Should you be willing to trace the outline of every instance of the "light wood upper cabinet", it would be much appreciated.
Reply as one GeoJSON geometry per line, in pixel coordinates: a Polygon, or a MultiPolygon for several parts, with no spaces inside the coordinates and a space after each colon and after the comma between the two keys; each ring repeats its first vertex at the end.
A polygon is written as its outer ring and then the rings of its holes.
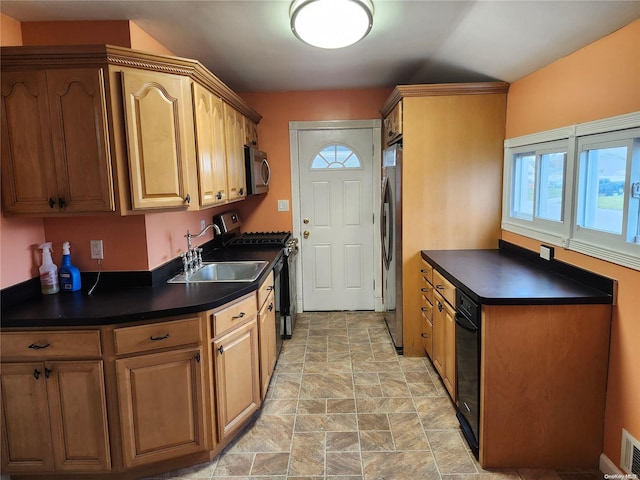
{"type": "Polygon", "coordinates": [[[389,114],[384,118],[383,125],[383,141],[386,147],[387,146],[395,142],[402,136],[403,130],[402,99],[393,108],[389,114]]]}
{"type": "Polygon", "coordinates": [[[122,72],[122,82],[129,166],[129,176],[131,184],[131,203],[133,209],[147,209],[188,206],[196,192],[191,192],[189,188],[189,164],[195,164],[195,151],[193,139],[193,121],[191,96],[189,78],[177,75],[128,69],[122,72]]]}
{"type": "Polygon", "coordinates": [[[103,364],[102,360],[84,360],[80,361],[66,361],[22,363],[3,363],[1,367],[2,404],[2,427],[3,439],[3,471],[16,472],[90,472],[109,471],[111,467],[107,421],[103,364]]]}
{"type": "Polygon", "coordinates": [[[224,103],[226,138],[227,164],[227,173],[229,200],[237,200],[246,197],[246,182],[244,156],[245,128],[245,123],[244,116],[229,105],[224,103]]]}
{"type": "Polygon", "coordinates": [[[5,212],[14,214],[27,213],[34,214],[108,212],[115,210],[115,204],[105,98],[105,84],[103,68],[75,68],[21,71],[3,71],[2,80],[2,181],[5,212]]]}
{"type": "Polygon", "coordinates": [[[225,123],[224,102],[219,98],[200,85],[193,83],[193,101],[196,141],[196,151],[198,166],[198,181],[200,206],[210,206],[225,203],[228,199],[226,148],[225,139],[225,123]]]}
{"type": "Polygon", "coordinates": [[[244,116],[245,128],[245,140],[244,144],[250,147],[255,148],[259,148],[257,126],[258,125],[248,118],[244,116]]]}

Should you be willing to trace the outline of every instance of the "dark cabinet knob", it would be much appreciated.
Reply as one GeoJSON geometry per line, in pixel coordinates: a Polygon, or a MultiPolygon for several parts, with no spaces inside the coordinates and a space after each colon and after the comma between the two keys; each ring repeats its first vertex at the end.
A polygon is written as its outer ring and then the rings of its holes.
{"type": "Polygon", "coordinates": [[[61,209],[65,207],[66,206],[66,202],[63,196],[58,199],[58,204],[61,209]]]}
{"type": "Polygon", "coordinates": [[[218,192],[216,195],[216,199],[219,200],[223,199],[222,198],[222,192],[218,192]]]}
{"type": "Polygon", "coordinates": [[[188,205],[190,202],[190,194],[187,194],[185,198],[185,201],[188,205]]]}
{"type": "Polygon", "coordinates": [[[34,370],[33,374],[36,380],[38,380],[40,376],[41,372],[37,369],[34,369],[34,370]]]}
{"type": "Polygon", "coordinates": [[[240,188],[239,193],[239,195],[244,195],[244,188],[240,188]]]}
{"type": "Polygon", "coordinates": [[[50,208],[54,208],[54,207],[56,204],[55,200],[51,197],[48,199],[48,203],[50,207],[50,208]]]}
{"type": "Polygon", "coordinates": [[[224,350],[223,345],[220,345],[217,350],[218,350],[218,351],[220,354],[221,356],[224,352],[224,350]]]}

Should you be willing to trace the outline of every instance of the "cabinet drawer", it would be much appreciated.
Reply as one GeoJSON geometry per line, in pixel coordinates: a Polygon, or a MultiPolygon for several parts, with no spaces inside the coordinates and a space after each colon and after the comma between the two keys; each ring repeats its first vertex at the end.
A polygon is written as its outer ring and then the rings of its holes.
{"type": "Polygon", "coordinates": [[[118,328],[114,330],[114,339],[116,354],[120,355],[137,352],[141,352],[195,343],[199,343],[201,338],[200,333],[200,321],[198,317],[191,317],[183,319],[137,326],[118,328]]]}
{"type": "Polygon", "coordinates": [[[429,358],[433,358],[433,340],[432,336],[433,332],[433,325],[431,321],[423,314],[421,325],[421,334],[422,342],[423,346],[429,357],[429,358]]]}
{"type": "Polygon", "coordinates": [[[433,305],[429,299],[423,295],[422,298],[422,302],[421,309],[423,316],[425,316],[428,320],[432,321],[433,317],[433,305]]]}
{"type": "Polygon", "coordinates": [[[212,315],[212,330],[214,333],[214,338],[244,322],[257,314],[257,303],[254,293],[242,299],[227,306],[216,312],[212,315]]]}
{"type": "Polygon", "coordinates": [[[433,304],[434,299],[433,294],[434,288],[432,284],[427,282],[423,277],[421,281],[421,291],[423,296],[425,297],[433,304]]]}
{"type": "Polygon", "coordinates": [[[423,259],[422,258],[422,263],[420,272],[422,274],[426,281],[433,284],[433,267],[423,259]]]}
{"type": "Polygon", "coordinates": [[[260,287],[258,291],[258,302],[257,306],[259,310],[266,300],[268,296],[274,288],[274,276],[272,271],[267,278],[260,287]]]}
{"type": "Polygon", "coordinates": [[[451,282],[445,279],[437,270],[433,270],[433,284],[437,292],[439,292],[450,305],[455,306],[455,288],[451,282]]]}
{"type": "Polygon", "coordinates": [[[99,330],[83,331],[43,331],[21,332],[3,332],[0,336],[0,345],[2,358],[15,357],[33,359],[50,359],[65,358],[92,357],[96,358],[101,356],[100,334],[99,330]]]}

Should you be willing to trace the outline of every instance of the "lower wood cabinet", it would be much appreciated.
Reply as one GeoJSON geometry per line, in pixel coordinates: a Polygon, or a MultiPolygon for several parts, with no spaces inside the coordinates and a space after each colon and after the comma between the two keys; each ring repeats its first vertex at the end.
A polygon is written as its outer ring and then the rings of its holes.
{"type": "Polygon", "coordinates": [[[260,310],[258,314],[260,363],[260,378],[261,400],[265,398],[277,359],[276,343],[275,305],[273,292],[270,293],[260,310]]]}
{"type": "Polygon", "coordinates": [[[456,371],[455,348],[455,312],[452,306],[436,291],[434,296],[435,304],[433,310],[433,352],[432,361],[453,401],[456,402],[456,371]]]}
{"type": "Polygon", "coordinates": [[[116,360],[116,366],[124,460],[126,467],[130,467],[152,463],[206,450],[204,416],[204,377],[202,361],[202,346],[137,356],[116,360]]]}
{"type": "Polygon", "coordinates": [[[2,471],[17,473],[44,472],[88,472],[107,471],[111,469],[104,382],[103,363],[100,359],[99,360],[64,361],[17,363],[1,363],[0,370],[2,425],[2,471]]]}
{"type": "Polygon", "coordinates": [[[213,340],[212,344],[216,392],[216,404],[219,440],[222,442],[234,434],[244,423],[260,406],[259,356],[258,351],[258,334],[257,321],[255,313],[249,320],[231,331],[213,340]]]}

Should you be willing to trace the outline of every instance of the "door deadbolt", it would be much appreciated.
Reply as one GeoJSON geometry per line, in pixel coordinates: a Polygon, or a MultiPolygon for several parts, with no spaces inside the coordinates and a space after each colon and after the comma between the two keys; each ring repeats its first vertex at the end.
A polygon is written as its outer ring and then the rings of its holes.
{"type": "Polygon", "coordinates": [[[309,238],[310,234],[311,233],[307,230],[306,229],[303,233],[303,235],[305,239],[308,238],[309,238]]]}
{"type": "Polygon", "coordinates": [[[303,221],[304,224],[309,224],[309,220],[308,218],[304,218],[303,221]]]}

